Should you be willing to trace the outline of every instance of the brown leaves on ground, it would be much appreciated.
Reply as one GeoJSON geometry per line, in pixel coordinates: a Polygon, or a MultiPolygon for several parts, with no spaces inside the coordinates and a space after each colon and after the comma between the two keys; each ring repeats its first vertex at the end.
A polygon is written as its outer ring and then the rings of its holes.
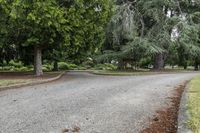
{"type": "Polygon", "coordinates": [[[174,97],[172,97],[170,98],[172,103],[171,107],[157,111],[157,115],[153,120],[152,118],[151,125],[149,127],[140,132],[141,133],[176,133],[177,131],[178,119],[178,115],[180,103],[182,95],[182,94],[187,83],[186,81],[184,84],[178,86],[175,91],[174,93],[174,97]]]}
{"type": "Polygon", "coordinates": [[[77,126],[75,126],[71,129],[64,129],[63,128],[62,133],[64,133],[70,132],[77,133],[80,131],[80,128],[77,126]]]}

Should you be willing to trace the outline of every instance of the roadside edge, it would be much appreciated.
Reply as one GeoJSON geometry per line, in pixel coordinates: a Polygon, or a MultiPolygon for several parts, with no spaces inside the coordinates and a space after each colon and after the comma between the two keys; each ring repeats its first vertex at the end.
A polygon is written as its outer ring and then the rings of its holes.
{"type": "Polygon", "coordinates": [[[34,81],[29,83],[15,84],[17,85],[4,86],[0,87],[0,91],[4,91],[5,90],[19,88],[27,86],[31,86],[41,84],[50,82],[58,80],[67,72],[63,71],[65,72],[61,72],[58,76],[51,78],[38,81],[34,81]]]}
{"type": "Polygon", "coordinates": [[[185,89],[182,96],[180,105],[179,109],[178,122],[178,129],[177,133],[193,133],[191,129],[188,127],[187,122],[190,117],[189,113],[187,109],[187,107],[188,95],[190,81],[185,88],[185,89]]]}

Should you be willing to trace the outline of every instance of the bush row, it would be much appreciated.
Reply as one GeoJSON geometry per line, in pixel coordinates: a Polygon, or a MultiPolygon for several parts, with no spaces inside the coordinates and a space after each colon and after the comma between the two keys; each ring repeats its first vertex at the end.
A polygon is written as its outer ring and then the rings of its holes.
{"type": "MultiPolygon", "coordinates": [[[[118,68],[115,65],[106,63],[104,64],[97,64],[95,65],[94,63],[90,62],[84,62],[83,64],[79,65],[77,65],[72,63],[62,62],[58,62],[58,69],[61,70],[84,70],[88,69],[101,70],[114,70],[118,68]]],[[[0,64],[0,71],[33,71],[33,67],[32,65],[28,66],[24,66],[24,64],[20,61],[15,61],[11,60],[10,62],[6,64],[7,63],[0,64]]],[[[53,64],[52,64],[45,62],[42,67],[43,71],[52,71],[53,69],[53,64]]]]}

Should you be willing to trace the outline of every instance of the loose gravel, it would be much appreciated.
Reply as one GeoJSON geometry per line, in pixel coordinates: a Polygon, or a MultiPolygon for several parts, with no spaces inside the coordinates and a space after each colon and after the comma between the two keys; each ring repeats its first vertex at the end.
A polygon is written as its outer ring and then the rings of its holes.
{"type": "Polygon", "coordinates": [[[81,72],[71,72],[58,81],[46,84],[27,87],[24,87],[20,89],[8,90],[0,92],[0,133],[61,133],[62,131],[86,133],[137,133],[150,125],[149,120],[153,118],[157,110],[170,106],[171,103],[168,97],[172,96],[176,86],[186,80],[189,80],[197,74],[193,73],[173,74],[166,74],[142,76],[124,76],[120,77],[116,76],[99,76],[81,72]]]}

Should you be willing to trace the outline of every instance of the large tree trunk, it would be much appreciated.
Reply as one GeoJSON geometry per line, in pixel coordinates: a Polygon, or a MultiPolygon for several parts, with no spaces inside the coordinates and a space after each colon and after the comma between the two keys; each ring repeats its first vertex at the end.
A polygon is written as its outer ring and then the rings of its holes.
{"type": "Polygon", "coordinates": [[[154,68],[156,70],[160,70],[164,68],[164,54],[160,53],[161,54],[157,54],[155,57],[154,68]]]}
{"type": "Polygon", "coordinates": [[[35,46],[34,53],[34,71],[36,76],[40,76],[43,75],[42,66],[42,49],[39,47],[35,46]]]}
{"type": "Polygon", "coordinates": [[[184,69],[185,71],[188,67],[187,63],[185,63],[184,65],[184,69]]]}
{"type": "Polygon", "coordinates": [[[124,70],[125,68],[125,62],[123,60],[119,60],[118,65],[118,69],[120,70],[124,70]]]}
{"type": "Polygon", "coordinates": [[[197,59],[195,59],[195,71],[198,71],[199,69],[199,64],[197,59]]]}

